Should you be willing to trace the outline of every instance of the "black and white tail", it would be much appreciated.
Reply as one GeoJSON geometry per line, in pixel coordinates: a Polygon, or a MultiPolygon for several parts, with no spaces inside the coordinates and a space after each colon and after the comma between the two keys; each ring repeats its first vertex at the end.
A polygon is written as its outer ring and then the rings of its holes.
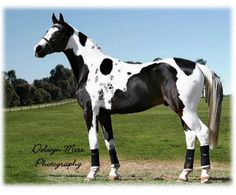
{"type": "Polygon", "coordinates": [[[218,136],[220,121],[221,109],[221,105],[223,98],[223,89],[222,84],[219,77],[206,66],[198,64],[198,66],[202,72],[204,76],[205,82],[205,99],[208,104],[208,127],[210,130],[210,149],[214,148],[217,144],[218,140],[218,136]]]}

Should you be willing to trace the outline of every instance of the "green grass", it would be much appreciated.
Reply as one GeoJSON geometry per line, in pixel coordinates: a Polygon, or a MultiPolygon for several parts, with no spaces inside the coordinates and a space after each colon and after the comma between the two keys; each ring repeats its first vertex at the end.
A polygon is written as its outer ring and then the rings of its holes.
{"type": "MultiPolygon", "coordinates": [[[[21,111],[9,112],[5,112],[5,135],[4,146],[5,150],[4,167],[5,174],[4,178],[6,183],[56,183],[52,180],[50,180],[42,174],[42,170],[35,166],[35,161],[39,158],[43,157],[49,161],[67,161],[72,159],[85,160],[90,161],[90,151],[88,147],[88,143],[87,132],[81,109],[76,102],[55,107],[21,111]],[[33,145],[39,143],[46,144],[52,147],[62,148],[65,144],[75,144],[80,148],[86,149],[84,152],[70,154],[58,153],[51,155],[43,153],[34,154],[32,151],[33,145]]],[[[125,115],[112,115],[114,133],[118,155],[121,161],[133,161],[135,162],[143,160],[158,161],[184,161],[185,155],[185,139],[179,118],[168,107],[160,106],[141,113],[125,115]]],[[[230,166],[231,158],[231,99],[228,97],[223,100],[219,140],[217,148],[211,151],[211,161],[226,164],[230,166]]],[[[199,116],[207,125],[207,106],[202,99],[199,108],[199,116]]],[[[102,135],[100,130],[99,135],[101,160],[104,159],[108,160],[108,153],[105,147],[102,135]]],[[[76,181],[82,182],[79,177],[68,177],[67,180],[57,181],[64,183],[76,181]]],[[[196,151],[196,164],[199,160],[199,150],[197,146],[196,151]]],[[[100,183],[105,183],[102,177],[100,183]]]]}

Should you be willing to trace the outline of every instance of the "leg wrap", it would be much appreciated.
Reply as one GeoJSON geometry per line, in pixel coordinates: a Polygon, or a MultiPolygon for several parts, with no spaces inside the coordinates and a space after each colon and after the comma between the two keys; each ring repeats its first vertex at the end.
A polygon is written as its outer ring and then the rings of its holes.
{"type": "Polygon", "coordinates": [[[93,167],[94,166],[98,166],[99,168],[100,164],[99,157],[99,153],[98,149],[94,149],[92,150],[91,151],[91,166],[93,167]]]}
{"type": "Polygon", "coordinates": [[[205,145],[207,146],[202,146],[200,147],[201,157],[201,166],[202,168],[206,167],[210,167],[210,162],[209,149],[209,145],[205,145]]]}
{"type": "Polygon", "coordinates": [[[112,149],[114,150],[109,150],[110,160],[111,158],[111,164],[114,165],[118,165],[119,163],[119,161],[117,157],[116,150],[112,149]]]}
{"type": "Polygon", "coordinates": [[[184,169],[193,169],[194,157],[194,155],[195,149],[187,149],[186,152],[186,157],[184,167],[184,169]]]}

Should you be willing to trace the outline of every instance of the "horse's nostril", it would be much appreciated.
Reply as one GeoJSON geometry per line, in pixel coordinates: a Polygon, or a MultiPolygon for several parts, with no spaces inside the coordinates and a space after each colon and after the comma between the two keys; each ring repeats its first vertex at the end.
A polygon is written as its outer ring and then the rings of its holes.
{"type": "Polygon", "coordinates": [[[38,52],[40,52],[42,48],[42,47],[43,46],[39,45],[37,46],[35,51],[38,52]]]}

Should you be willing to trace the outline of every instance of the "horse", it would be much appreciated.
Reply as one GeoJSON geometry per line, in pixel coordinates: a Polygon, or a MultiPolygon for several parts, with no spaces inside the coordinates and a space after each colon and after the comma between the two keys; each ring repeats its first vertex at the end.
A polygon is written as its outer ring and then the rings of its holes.
{"type": "Polygon", "coordinates": [[[100,167],[99,154],[98,131],[98,122],[100,123],[104,138],[105,144],[109,152],[111,167],[108,178],[112,180],[116,180],[120,178],[118,171],[120,165],[116,151],[111,119],[111,114],[119,114],[134,113],[144,111],[152,107],[163,104],[170,107],[180,118],[183,128],[186,140],[186,155],[183,169],[178,179],[184,181],[188,181],[189,177],[189,173],[193,171],[195,144],[197,138],[200,143],[201,167],[201,183],[208,182],[210,178],[209,171],[211,166],[209,152],[209,148],[213,148],[217,144],[220,121],[221,109],[221,105],[223,98],[223,88],[219,77],[206,66],[186,59],[178,58],[171,58],[159,60],[147,63],[135,64],[128,63],[105,54],[95,41],[65,22],[61,12],[58,20],[53,12],[52,19],[52,26],[34,48],[35,57],[42,58],[49,54],[57,52],[63,52],[66,56],[71,66],[77,83],[76,96],[79,104],[83,111],[83,115],[88,131],[89,146],[91,153],[91,166],[86,178],[87,181],[95,180],[100,167]],[[206,97],[205,99],[208,104],[208,127],[201,121],[197,114],[197,108],[204,88],[205,86],[206,97]]]}

